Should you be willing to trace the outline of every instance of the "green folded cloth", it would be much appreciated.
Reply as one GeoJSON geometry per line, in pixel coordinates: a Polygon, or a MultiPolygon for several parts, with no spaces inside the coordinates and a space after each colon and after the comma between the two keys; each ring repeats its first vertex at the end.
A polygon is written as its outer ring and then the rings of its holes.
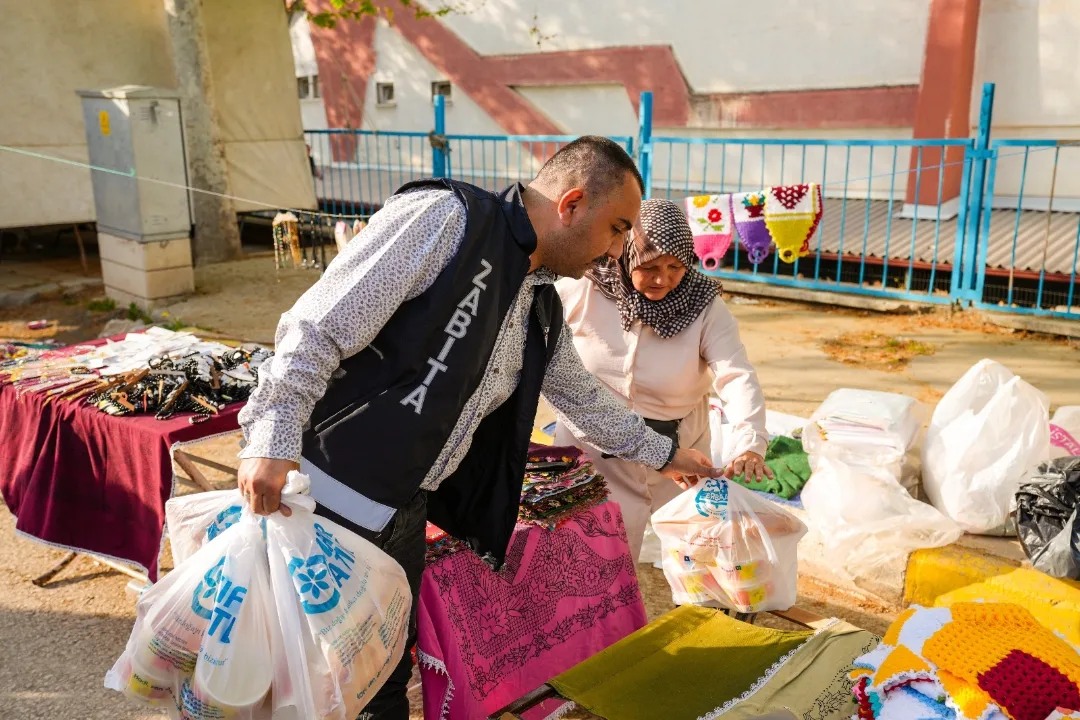
{"type": "Polygon", "coordinates": [[[596,715],[624,720],[689,719],[712,715],[716,709],[739,697],[745,699],[788,662],[814,633],[810,631],[782,631],[744,623],[727,616],[722,611],[689,605],[677,608],[549,681],[559,694],[596,715]]]}
{"type": "Polygon", "coordinates": [[[770,493],[789,500],[798,495],[808,480],[811,474],[807,453],[803,450],[801,441],[786,436],[777,436],[770,442],[765,457],[765,464],[774,472],[774,478],[763,477],[760,481],[748,479],[742,476],[736,476],[732,479],[739,484],[751,490],[770,493]]]}

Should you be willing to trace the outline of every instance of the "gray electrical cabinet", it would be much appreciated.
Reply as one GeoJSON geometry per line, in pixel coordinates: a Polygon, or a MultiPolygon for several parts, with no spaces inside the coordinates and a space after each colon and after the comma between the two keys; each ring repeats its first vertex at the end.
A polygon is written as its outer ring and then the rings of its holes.
{"type": "Polygon", "coordinates": [[[82,101],[90,164],[96,168],[91,171],[98,231],[140,242],[158,241],[190,236],[192,221],[179,97],[175,91],[139,86],[124,86],[112,89],[77,91],[82,101]]]}
{"type": "Polygon", "coordinates": [[[98,246],[106,295],[122,303],[135,303],[145,308],[170,302],[195,290],[191,246],[192,217],[179,95],[174,91],[138,86],[125,86],[112,89],[79,91],[83,110],[96,214],[98,246]]]}

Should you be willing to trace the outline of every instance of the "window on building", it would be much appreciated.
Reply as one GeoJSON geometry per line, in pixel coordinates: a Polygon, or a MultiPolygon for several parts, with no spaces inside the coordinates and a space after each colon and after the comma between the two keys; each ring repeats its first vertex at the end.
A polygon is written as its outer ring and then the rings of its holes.
{"type": "Polygon", "coordinates": [[[321,96],[319,85],[319,79],[318,75],[312,75],[310,76],[303,76],[297,77],[298,95],[301,100],[310,99],[319,99],[321,96]]]}
{"type": "Polygon", "coordinates": [[[431,83],[431,93],[433,103],[436,96],[441,95],[445,97],[445,101],[448,102],[451,100],[451,83],[448,81],[436,81],[431,83]]]}
{"type": "Polygon", "coordinates": [[[394,86],[392,82],[378,82],[376,85],[376,99],[377,105],[384,106],[391,106],[395,104],[395,99],[394,86]]]}

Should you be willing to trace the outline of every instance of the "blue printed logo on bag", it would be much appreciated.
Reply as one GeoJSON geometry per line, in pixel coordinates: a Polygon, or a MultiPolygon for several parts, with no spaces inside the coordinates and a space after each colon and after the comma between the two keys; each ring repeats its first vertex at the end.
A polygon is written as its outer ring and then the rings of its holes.
{"type": "Polygon", "coordinates": [[[320,523],[314,523],[316,542],[321,552],[304,559],[294,557],[289,563],[288,567],[301,601],[301,605],[305,613],[309,615],[323,613],[334,609],[341,600],[340,588],[351,576],[355,559],[354,555],[339,544],[331,533],[326,530],[320,523]]]}
{"type": "Polygon", "coordinates": [[[214,566],[207,571],[193,593],[191,608],[194,613],[204,619],[211,621],[207,631],[208,636],[217,638],[223,645],[231,642],[231,633],[236,623],[236,619],[247,593],[247,588],[234,583],[223,571],[225,560],[224,555],[214,566]]]}
{"type": "Polygon", "coordinates": [[[714,516],[723,521],[727,521],[728,509],[728,488],[727,481],[723,479],[715,479],[709,478],[695,495],[695,505],[698,513],[704,517],[714,516]]]}
{"type": "Polygon", "coordinates": [[[238,522],[241,516],[242,508],[240,505],[231,505],[218,513],[213,522],[206,528],[207,542],[214,539],[227,529],[238,522]]]}

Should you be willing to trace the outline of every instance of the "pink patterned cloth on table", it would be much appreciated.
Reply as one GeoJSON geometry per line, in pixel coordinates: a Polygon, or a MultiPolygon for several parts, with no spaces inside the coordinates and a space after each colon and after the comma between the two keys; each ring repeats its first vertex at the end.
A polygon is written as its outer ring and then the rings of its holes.
{"type": "Polygon", "coordinates": [[[618,505],[609,501],[576,513],[553,530],[521,524],[516,527],[502,572],[494,573],[478,556],[465,550],[442,558],[427,567],[422,580],[418,610],[417,653],[422,677],[425,720],[487,717],[566,670],[647,624],[646,616],[618,505]]]}

